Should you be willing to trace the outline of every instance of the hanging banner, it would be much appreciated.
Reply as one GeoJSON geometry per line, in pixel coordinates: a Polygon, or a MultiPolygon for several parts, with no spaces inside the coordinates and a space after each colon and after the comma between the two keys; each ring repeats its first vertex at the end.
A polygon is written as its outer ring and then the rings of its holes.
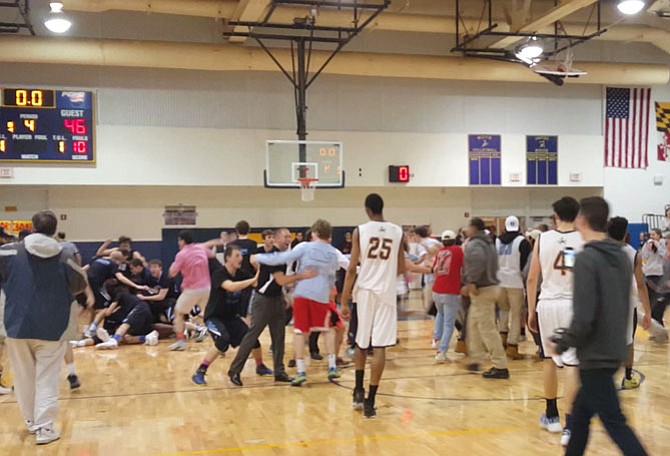
{"type": "Polygon", "coordinates": [[[469,135],[468,139],[469,149],[469,165],[470,185],[501,185],[501,135],[469,135]]]}
{"type": "Polygon", "coordinates": [[[540,136],[530,135],[526,137],[527,148],[527,185],[558,185],[557,171],[558,159],[558,136],[540,136]]]}
{"type": "Polygon", "coordinates": [[[657,159],[660,161],[670,162],[670,102],[656,102],[656,129],[658,133],[657,152],[657,159]]]}

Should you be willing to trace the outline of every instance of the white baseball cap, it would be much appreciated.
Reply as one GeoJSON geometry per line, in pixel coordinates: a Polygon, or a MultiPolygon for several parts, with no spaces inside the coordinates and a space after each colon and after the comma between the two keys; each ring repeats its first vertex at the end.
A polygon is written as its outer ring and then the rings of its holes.
{"type": "Polygon", "coordinates": [[[519,219],[515,216],[511,216],[507,217],[505,223],[505,228],[507,232],[512,232],[519,231],[519,219]]]}
{"type": "Polygon", "coordinates": [[[450,230],[446,230],[442,233],[441,238],[443,240],[455,240],[456,238],[456,234],[454,231],[450,230]]]}

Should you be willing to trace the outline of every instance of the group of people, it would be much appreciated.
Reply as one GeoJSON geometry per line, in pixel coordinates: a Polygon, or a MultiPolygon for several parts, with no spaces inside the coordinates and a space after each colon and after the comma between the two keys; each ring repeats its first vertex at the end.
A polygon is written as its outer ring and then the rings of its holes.
{"type": "MultiPolygon", "coordinates": [[[[435,307],[434,341],[437,362],[445,362],[455,328],[460,333],[455,350],[468,355],[467,370],[477,373],[489,358],[493,366],[481,374],[487,379],[510,379],[509,360],[521,359],[519,348],[525,326],[534,336],[544,362],[544,389],[546,407],[539,424],[548,431],[560,433],[567,454],[582,454],[587,444],[589,419],[597,412],[614,441],[628,454],[646,454],[622,415],[612,377],[621,364],[625,365],[624,389],[640,386],[631,366],[638,305],[642,307],[640,325],[649,328],[652,316],[662,326],[662,313],[654,317],[652,308],[666,283],[664,258],[657,280],[648,271],[655,254],[663,255],[659,242],[638,252],[626,243],[627,220],[617,217],[610,219],[608,205],[601,197],[575,201],[567,196],[553,203],[554,227],[523,235],[518,217],[507,217],[504,233],[496,237],[480,218],[473,218],[462,232],[445,231],[435,240],[429,227],[417,227],[412,234],[383,219],[383,198],[370,193],[363,204],[369,220],[346,237],[343,252],[332,246],[332,225],[319,218],[297,243],[286,228],[264,231],[262,246],[249,238],[250,226],[243,220],[236,225],[235,240],[226,231],[217,239],[199,243],[188,229],[179,233],[179,251],[167,271],[159,260],[146,260],[124,236],[115,248],[105,241],[90,264],[84,267],[75,245],[54,240],[57,222],[52,212],[39,212],[33,219],[34,232],[19,243],[8,242],[0,250],[0,270],[6,339],[17,399],[29,430],[41,445],[60,438],[54,424],[61,361],[72,348],[95,345],[96,349],[116,349],[123,344],[157,345],[159,338],[176,337],[169,350],[184,351],[190,338],[200,343],[209,335],[214,342],[190,378],[196,385],[206,386],[208,368],[233,346],[238,350],[227,371],[232,384],[243,387],[242,370],[251,354],[258,374],[299,387],[307,381],[306,338],[323,333],[327,354],[327,380],[340,379],[339,354],[348,321],[355,374],[352,405],[367,418],[376,417],[376,396],[385,366],[386,348],[397,344],[397,320],[407,298],[407,273],[423,274],[425,303],[435,307]],[[286,326],[292,321],[295,375],[290,377],[284,364],[286,326]],[[566,368],[565,422],[562,426],[557,403],[557,368],[566,368]],[[259,336],[269,327],[273,370],[263,363],[259,336]],[[82,338],[74,335],[81,314],[90,319],[82,338]],[[364,374],[368,356],[371,370],[366,394],[364,374]],[[337,274],[343,274],[338,300],[337,274]],[[657,290],[646,285],[656,281],[657,290]]],[[[73,388],[81,385],[68,361],[68,377],[73,388]]]]}

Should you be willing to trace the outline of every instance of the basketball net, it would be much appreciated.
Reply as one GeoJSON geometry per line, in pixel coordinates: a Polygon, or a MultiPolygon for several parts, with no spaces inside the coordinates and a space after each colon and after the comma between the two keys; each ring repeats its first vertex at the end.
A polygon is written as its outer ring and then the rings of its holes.
{"type": "Polygon", "coordinates": [[[304,202],[310,202],[314,200],[316,188],[319,179],[311,178],[297,178],[300,185],[301,195],[301,200],[304,202]]]}

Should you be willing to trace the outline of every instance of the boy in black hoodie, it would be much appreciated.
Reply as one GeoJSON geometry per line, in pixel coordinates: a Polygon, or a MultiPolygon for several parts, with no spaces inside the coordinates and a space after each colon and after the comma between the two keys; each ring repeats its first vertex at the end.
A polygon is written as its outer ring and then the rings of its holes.
{"type": "Polygon", "coordinates": [[[607,225],[609,210],[607,202],[600,197],[584,198],[580,203],[581,208],[575,224],[586,242],[583,252],[577,255],[574,268],[574,293],[573,297],[574,315],[569,329],[559,329],[552,339],[559,353],[575,346],[580,363],[580,377],[582,385],[573,406],[572,415],[572,434],[565,454],[570,456],[583,454],[587,445],[591,418],[597,413],[611,437],[626,456],[638,456],[647,454],[622,413],[613,380],[613,376],[627,355],[627,343],[626,336],[629,314],[629,303],[632,272],[630,262],[619,244],[607,237],[607,225]]]}

